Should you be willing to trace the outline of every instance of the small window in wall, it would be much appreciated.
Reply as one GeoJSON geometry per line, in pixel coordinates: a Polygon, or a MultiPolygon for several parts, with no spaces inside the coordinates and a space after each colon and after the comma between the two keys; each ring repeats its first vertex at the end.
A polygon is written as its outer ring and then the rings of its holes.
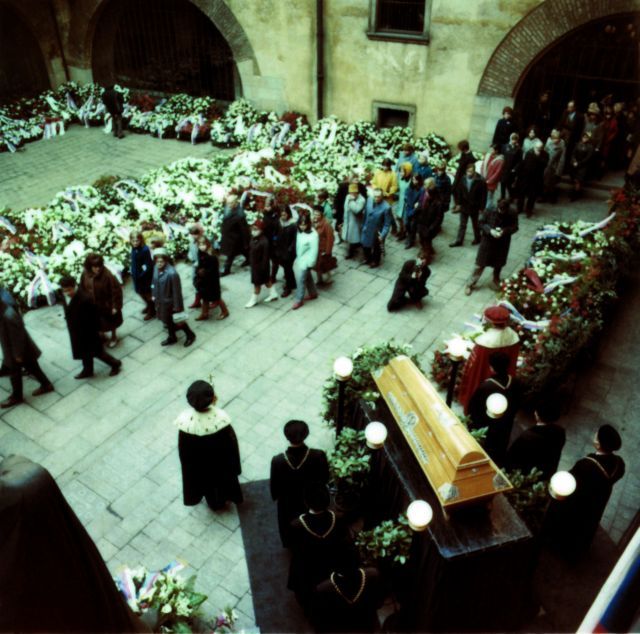
{"type": "Polygon", "coordinates": [[[413,128],[416,109],[414,106],[407,106],[378,102],[374,102],[373,107],[374,113],[374,119],[378,128],[388,128],[396,126],[409,127],[413,128]]]}
{"type": "Polygon", "coordinates": [[[432,0],[370,0],[370,8],[369,29],[367,34],[370,39],[381,39],[426,44],[429,40],[428,30],[430,22],[431,4],[432,0]]]}

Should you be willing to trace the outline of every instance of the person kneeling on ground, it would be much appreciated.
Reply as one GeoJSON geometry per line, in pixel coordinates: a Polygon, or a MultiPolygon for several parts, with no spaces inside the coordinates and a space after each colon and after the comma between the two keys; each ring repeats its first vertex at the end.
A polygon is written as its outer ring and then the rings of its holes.
{"type": "Polygon", "coordinates": [[[70,301],[64,305],[65,316],[70,337],[73,357],[82,361],[82,372],[74,377],[78,379],[94,377],[94,366],[93,359],[97,358],[111,367],[110,376],[114,376],[119,373],[123,363],[106,352],[99,331],[99,322],[98,309],[85,292],[77,286],[75,278],[68,276],[63,276],[60,281],[60,286],[64,294],[70,301]]]}
{"type": "Polygon", "coordinates": [[[429,294],[425,284],[431,273],[425,254],[422,252],[418,260],[409,260],[405,262],[395,284],[392,296],[387,305],[388,312],[392,312],[398,310],[408,303],[414,303],[417,307],[421,307],[422,303],[422,298],[429,294]]]}

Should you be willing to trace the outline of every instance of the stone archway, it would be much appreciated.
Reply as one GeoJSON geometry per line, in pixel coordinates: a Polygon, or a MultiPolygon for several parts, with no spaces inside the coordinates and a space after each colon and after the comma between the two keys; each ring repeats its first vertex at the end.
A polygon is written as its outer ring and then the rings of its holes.
{"type": "Polygon", "coordinates": [[[474,103],[469,135],[473,145],[478,148],[485,147],[490,143],[496,121],[501,115],[502,108],[506,105],[512,105],[519,85],[529,68],[551,47],[570,32],[593,21],[606,16],[639,11],[638,0],[547,0],[532,10],[510,30],[492,54],[480,81],[474,103]]]}
{"type": "MultiPolygon", "coordinates": [[[[244,96],[250,99],[260,100],[261,92],[265,82],[252,45],[243,27],[223,0],[190,0],[191,3],[207,16],[224,37],[232,52],[242,86],[244,96]]],[[[75,79],[82,81],[91,81],[93,78],[91,73],[95,35],[101,17],[109,4],[109,0],[80,0],[74,9],[70,22],[68,41],[69,51],[69,64],[75,79]]]]}

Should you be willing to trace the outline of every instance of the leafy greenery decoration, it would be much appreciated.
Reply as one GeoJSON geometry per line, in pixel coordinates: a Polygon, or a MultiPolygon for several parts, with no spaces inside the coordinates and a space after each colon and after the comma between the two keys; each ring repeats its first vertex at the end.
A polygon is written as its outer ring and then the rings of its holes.
{"type": "Polygon", "coordinates": [[[405,515],[401,515],[395,520],[387,520],[370,530],[359,532],[355,539],[355,544],[358,549],[363,560],[372,563],[386,562],[392,564],[404,565],[409,558],[413,535],[405,515]]]}

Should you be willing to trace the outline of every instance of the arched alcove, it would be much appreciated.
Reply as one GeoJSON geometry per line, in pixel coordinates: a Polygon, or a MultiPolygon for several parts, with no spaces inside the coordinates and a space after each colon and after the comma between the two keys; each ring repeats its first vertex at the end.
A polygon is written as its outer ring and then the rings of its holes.
{"type": "Polygon", "coordinates": [[[612,101],[633,102],[640,94],[640,21],[638,13],[625,13],[592,21],[567,34],[535,60],[523,75],[516,89],[515,105],[525,123],[534,119],[538,97],[544,91],[549,91],[553,120],[558,119],[568,100],[575,100],[579,110],[584,111],[590,102],[600,102],[605,95],[612,95],[612,101]]]}
{"type": "Polygon", "coordinates": [[[140,0],[134,3],[124,0],[110,0],[101,13],[94,32],[92,66],[95,81],[106,83],[113,81],[132,88],[171,93],[184,92],[196,95],[209,95],[222,100],[233,100],[239,93],[239,82],[231,47],[210,19],[189,0],[140,0]]]}
{"type": "Polygon", "coordinates": [[[0,102],[7,102],[22,97],[35,95],[51,87],[44,57],[37,39],[21,15],[12,7],[3,3],[0,7],[0,102]]]}

